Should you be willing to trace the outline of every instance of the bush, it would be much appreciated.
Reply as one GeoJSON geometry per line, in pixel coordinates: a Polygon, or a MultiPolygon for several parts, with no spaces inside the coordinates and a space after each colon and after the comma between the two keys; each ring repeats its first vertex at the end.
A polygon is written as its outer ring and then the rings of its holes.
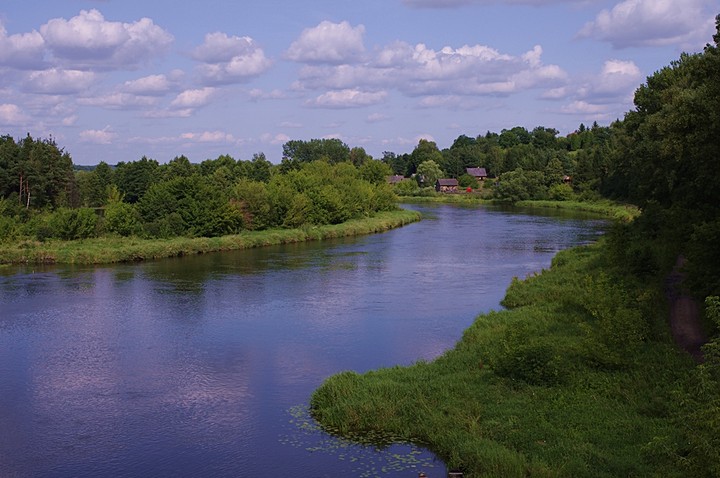
{"type": "Polygon", "coordinates": [[[575,199],[575,195],[571,186],[565,183],[555,184],[549,187],[548,193],[549,199],[557,201],[569,201],[575,199]]]}
{"type": "Polygon", "coordinates": [[[64,240],[73,240],[89,238],[97,236],[97,227],[98,219],[93,209],[87,208],[74,209],[60,208],[52,214],[48,224],[51,236],[64,240]]]}
{"type": "Polygon", "coordinates": [[[141,226],[140,217],[134,205],[121,202],[116,202],[108,205],[105,210],[105,229],[109,232],[118,234],[122,236],[127,236],[139,234],[141,230],[141,226]]]}

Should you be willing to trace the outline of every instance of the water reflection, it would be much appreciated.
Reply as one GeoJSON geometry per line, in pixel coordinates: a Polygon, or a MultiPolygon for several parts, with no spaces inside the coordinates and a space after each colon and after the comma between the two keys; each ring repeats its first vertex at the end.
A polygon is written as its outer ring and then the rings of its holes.
{"type": "Polygon", "coordinates": [[[548,266],[554,251],[594,239],[602,224],[585,220],[511,214],[498,209],[412,206],[423,211],[428,219],[388,233],[363,237],[105,267],[57,267],[19,268],[0,279],[0,471],[11,476],[359,476],[405,477],[414,460],[434,466],[440,477],[445,471],[431,454],[413,447],[376,450],[336,441],[300,419],[311,392],[329,375],[348,369],[360,371],[433,359],[455,344],[477,313],[497,307],[510,280],[548,266]]]}

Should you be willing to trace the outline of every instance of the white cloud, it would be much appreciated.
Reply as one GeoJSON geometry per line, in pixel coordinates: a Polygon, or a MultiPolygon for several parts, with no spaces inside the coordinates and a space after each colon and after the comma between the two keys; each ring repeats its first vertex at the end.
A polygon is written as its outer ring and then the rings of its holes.
{"type": "Polygon", "coordinates": [[[194,109],[192,108],[183,108],[185,109],[162,110],[153,110],[143,113],[143,117],[148,118],[162,119],[169,118],[187,118],[192,116],[194,109]]]}
{"type": "Polygon", "coordinates": [[[164,75],[151,75],[134,80],[126,81],[121,89],[125,92],[136,95],[151,96],[162,96],[171,90],[173,86],[172,82],[164,75]]]}
{"type": "Polygon", "coordinates": [[[363,40],[365,28],[362,24],[354,28],[346,21],[339,23],[334,23],[327,21],[323,21],[317,27],[305,29],[297,40],[292,43],[286,54],[287,59],[299,62],[337,64],[358,61],[365,51],[363,40]]]}
{"type": "Polygon", "coordinates": [[[218,32],[206,35],[204,43],[192,51],[192,58],[204,63],[199,68],[201,76],[208,82],[216,84],[222,84],[240,82],[259,75],[268,70],[272,66],[272,61],[266,57],[264,51],[249,37],[228,36],[224,33],[218,32]]]}
{"type": "Polygon", "coordinates": [[[283,144],[291,140],[291,138],[285,134],[280,133],[276,134],[265,133],[260,136],[260,140],[264,143],[275,145],[283,144]]]}
{"type": "Polygon", "coordinates": [[[387,92],[383,91],[375,92],[371,92],[361,91],[357,89],[347,89],[336,91],[330,91],[323,94],[314,99],[307,102],[306,105],[310,106],[330,108],[350,108],[367,106],[381,103],[387,96],[387,92]]]}
{"type": "Polygon", "coordinates": [[[629,110],[632,106],[633,93],[642,80],[642,73],[633,61],[612,59],[605,61],[599,73],[586,78],[573,80],[566,86],[549,90],[544,93],[542,97],[549,100],[565,100],[569,102],[559,108],[560,113],[579,116],[586,120],[600,120],[607,121],[617,118],[620,112],[629,110]]]}
{"type": "Polygon", "coordinates": [[[714,16],[712,12],[712,2],[705,0],[625,0],[616,5],[610,10],[602,10],[593,21],[586,24],[577,35],[582,38],[589,37],[609,42],[617,49],[641,46],[652,46],[675,45],[682,49],[701,46],[710,39],[714,30],[714,16]]]}
{"type": "Polygon", "coordinates": [[[102,144],[111,144],[113,140],[117,137],[117,134],[110,131],[110,127],[107,126],[101,130],[85,130],[79,133],[79,137],[81,142],[85,143],[102,144]]]}
{"type": "Polygon", "coordinates": [[[283,91],[278,89],[274,89],[270,91],[265,91],[261,89],[256,88],[249,91],[248,93],[251,99],[255,100],[266,99],[284,99],[286,96],[283,91]]]}
{"type": "Polygon", "coordinates": [[[236,141],[233,135],[220,131],[205,131],[207,132],[195,133],[184,133],[180,135],[183,140],[204,143],[233,143],[236,141]]]}
{"type": "Polygon", "coordinates": [[[96,80],[96,74],[92,72],[76,70],[66,70],[54,68],[47,70],[35,71],[27,75],[27,79],[24,85],[25,90],[36,93],[64,95],[67,94],[74,94],[86,91],[96,80]]]}
{"type": "Polygon", "coordinates": [[[464,46],[458,48],[446,47],[436,51],[423,44],[411,45],[401,42],[397,42],[379,50],[374,58],[362,64],[329,66],[306,66],[300,71],[299,82],[295,87],[298,91],[320,89],[345,90],[383,90],[396,89],[409,96],[442,96],[506,95],[537,87],[559,87],[567,81],[567,75],[558,65],[544,65],[541,60],[542,48],[537,46],[519,57],[502,53],[495,49],[484,45],[464,46]]]}
{"type": "Polygon", "coordinates": [[[36,30],[29,33],[9,35],[2,24],[0,24],[0,65],[21,69],[40,68],[43,63],[44,41],[42,37],[36,30]]]}
{"type": "Polygon", "coordinates": [[[17,105],[13,104],[0,104],[0,125],[11,126],[21,125],[27,121],[27,117],[23,114],[21,110],[17,105]]]}
{"type": "Polygon", "coordinates": [[[179,94],[177,96],[171,103],[172,107],[180,109],[189,108],[198,108],[206,105],[210,102],[217,89],[209,87],[206,87],[201,89],[194,89],[186,90],[179,94]]]}
{"type": "Polygon", "coordinates": [[[391,119],[387,115],[379,113],[374,113],[369,115],[366,119],[367,124],[368,123],[376,123],[388,120],[391,119]]]}
{"type": "Polygon", "coordinates": [[[87,98],[82,98],[78,99],[78,103],[82,105],[93,106],[110,109],[115,109],[122,110],[148,107],[156,104],[157,99],[152,97],[118,92],[102,96],[87,98]]]}
{"type": "Polygon", "coordinates": [[[166,51],[175,38],[148,18],[143,18],[133,23],[108,22],[97,9],[87,11],[83,10],[76,16],[68,20],[61,18],[52,19],[40,27],[40,33],[54,58],[63,64],[75,68],[95,67],[113,69],[134,69],[166,51]]]}
{"type": "Polygon", "coordinates": [[[601,105],[593,104],[583,101],[575,101],[561,108],[562,113],[572,114],[589,115],[600,118],[604,118],[609,108],[607,105],[601,105]]]}

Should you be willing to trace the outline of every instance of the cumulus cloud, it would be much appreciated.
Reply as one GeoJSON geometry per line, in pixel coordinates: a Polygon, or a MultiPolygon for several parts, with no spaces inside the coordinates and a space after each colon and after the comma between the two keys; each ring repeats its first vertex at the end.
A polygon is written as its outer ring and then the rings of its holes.
{"type": "Polygon", "coordinates": [[[287,135],[282,133],[274,134],[269,133],[265,133],[260,136],[260,139],[262,142],[274,145],[283,144],[291,140],[291,138],[287,135]]]}
{"type": "Polygon", "coordinates": [[[67,70],[53,68],[46,70],[34,71],[28,75],[24,87],[26,91],[37,93],[62,95],[79,93],[87,90],[96,80],[96,74],[92,72],[76,70],[67,70]]]}
{"type": "Polygon", "coordinates": [[[579,79],[564,87],[549,90],[542,96],[546,99],[559,100],[567,100],[570,102],[560,108],[562,113],[578,115],[600,120],[611,120],[611,112],[627,111],[632,105],[633,93],[642,80],[642,73],[635,63],[631,61],[612,59],[604,62],[600,72],[585,79],[579,79]]]}
{"type": "Polygon", "coordinates": [[[189,141],[205,143],[233,143],[236,141],[233,135],[220,131],[205,131],[207,132],[195,133],[190,132],[181,134],[181,138],[184,140],[189,141]]]}
{"type": "Polygon", "coordinates": [[[0,24],[0,66],[6,66],[19,69],[33,69],[40,68],[43,63],[43,57],[45,45],[42,36],[36,30],[29,33],[9,35],[2,24],[0,24]]]}
{"type": "Polygon", "coordinates": [[[625,0],[616,5],[610,10],[602,10],[593,21],[586,24],[578,33],[578,37],[585,38],[589,37],[609,42],[617,49],[630,47],[676,45],[681,48],[702,46],[711,37],[714,30],[714,17],[710,7],[712,3],[707,0],[685,0],[681,2],[676,0],[625,0]]]}
{"type": "Polygon", "coordinates": [[[249,37],[228,36],[224,33],[217,32],[206,35],[204,43],[195,49],[191,55],[194,59],[203,63],[199,68],[202,77],[208,82],[218,84],[223,84],[240,82],[259,75],[268,70],[272,66],[272,61],[266,57],[264,51],[249,37]]]}
{"type": "Polygon", "coordinates": [[[589,103],[581,100],[577,100],[567,105],[563,106],[561,110],[563,113],[579,115],[590,115],[591,117],[604,118],[609,109],[608,105],[601,105],[589,103]]]}
{"type": "Polygon", "coordinates": [[[403,42],[397,42],[377,51],[374,58],[361,64],[349,65],[307,65],[300,72],[297,90],[327,89],[338,90],[379,90],[396,89],[410,96],[458,95],[463,96],[486,95],[506,95],[536,87],[559,87],[566,81],[567,74],[557,65],[544,65],[541,59],[542,48],[537,46],[519,57],[502,53],[495,49],[484,45],[464,46],[458,48],[446,47],[436,51],[423,44],[413,46],[403,42]]]}
{"type": "Polygon", "coordinates": [[[346,89],[337,91],[330,91],[323,94],[314,99],[307,102],[306,105],[310,106],[332,108],[352,108],[372,105],[380,103],[387,97],[387,92],[383,91],[375,92],[368,92],[355,89],[346,89]]]}
{"type": "Polygon", "coordinates": [[[338,64],[358,61],[365,52],[363,41],[365,28],[362,24],[354,27],[346,21],[339,23],[334,23],[327,21],[323,21],[317,27],[305,29],[297,40],[292,43],[286,53],[287,58],[296,62],[338,64]]]}
{"type": "Polygon", "coordinates": [[[194,89],[186,90],[177,95],[177,96],[171,103],[171,107],[179,109],[192,108],[192,109],[201,107],[207,105],[211,100],[216,91],[215,88],[206,87],[201,89],[194,89]]]}
{"type": "Polygon", "coordinates": [[[9,126],[14,126],[22,124],[27,121],[27,117],[23,114],[21,110],[17,105],[13,104],[0,104],[0,125],[9,126]]]}
{"type": "Polygon", "coordinates": [[[286,94],[282,90],[276,89],[269,91],[265,91],[258,88],[253,88],[248,93],[252,100],[271,99],[282,99],[286,98],[286,94]]]}
{"type": "Polygon", "coordinates": [[[119,92],[96,97],[82,98],[78,99],[78,103],[82,105],[92,106],[110,109],[123,110],[130,109],[143,108],[155,105],[157,101],[156,98],[145,96],[119,92]]]}
{"type": "Polygon", "coordinates": [[[376,123],[388,120],[390,119],[390,117],[384,114],[378,113],[374,113],[369,115],[366,119],[367,124],[368,123],[376,123]]]}
{"type": "Polygon", "coordinates": [[[97,10],[93,9],[88,11],[83,9],[80,14],[68,20],[61,18],[52,19],[40,27],[40,32],[48,49],[56,60],[63,64],[78,68],[134,69],[145,63],[154,57],[163,54],[174,40],[173,36],[155,24],[148,18],[143,18],[133,23],[126,23],[106,21],[103,15],[97,10]]]}
{"type": "Polygon", "coordinates": [[[144,96],[162,96],[169,92],[173,88],[173,83],[164,75],[151,75],[134,80],[126,81],[123,85],[122,90],[127,93],[144,96]]]}
{"type": "Polygon", "coordinates": [[[113,140],[117,137],[117,134],[111,131],[109,126],[107,126],[101,130],[85,130],[79,133],[79,137],[80,141],[84,143],[103,144],[111,144],[113,140]]]}

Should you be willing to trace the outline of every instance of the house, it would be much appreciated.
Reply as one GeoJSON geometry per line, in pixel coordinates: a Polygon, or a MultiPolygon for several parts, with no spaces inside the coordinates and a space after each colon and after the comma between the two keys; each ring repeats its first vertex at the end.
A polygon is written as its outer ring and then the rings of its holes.
{"type": "Polygon", "coordinates": [[[400,175],[393,175],[387,177],[387,181],[390,185],[394,185],[400,182],[404,179],[404,176],[400,175]]]}
{"type": "Polygon", "coordinates": [[[568,175],[564,175],[563,178],[563,183],[567,184],[571,184],[572,182],[572,177],[568,175]]]}
{"type": "Polygon", "coordinates": [[[471,176],[473,176],[476,180],[481,181],[483,181],[488,176],[485,168],[466,168],[466,173],[471,176]]]}
{"type": "Polygon", "coordinates": [[[458,192],[458,179],[438,179],[435,184],[435,188],[437,192],[458,192]]]}

